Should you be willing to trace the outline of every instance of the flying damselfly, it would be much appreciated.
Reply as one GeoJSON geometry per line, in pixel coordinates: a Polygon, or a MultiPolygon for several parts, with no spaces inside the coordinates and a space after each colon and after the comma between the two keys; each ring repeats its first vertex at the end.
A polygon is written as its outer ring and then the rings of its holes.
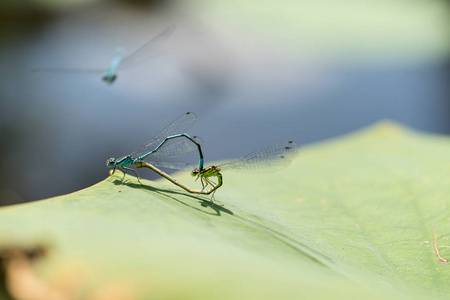
{"type": "Polygon", "coordinates": [[[117,48],[111,61],[109,66],[106,70],[101,68],[87,69],[68,69],[48,68],[31,70],[33,72],[63,73],[86,73],[103,74],[102,80],[110,84],[112,84],[117,78],[117,73],[121,70],[137,64],[145,57],[155,52],[156,46],[169,37],[176,26],[174,25],[168,27],[156,36],[136,50],[125,56],[125,50],[121,47],[117,48]]]}

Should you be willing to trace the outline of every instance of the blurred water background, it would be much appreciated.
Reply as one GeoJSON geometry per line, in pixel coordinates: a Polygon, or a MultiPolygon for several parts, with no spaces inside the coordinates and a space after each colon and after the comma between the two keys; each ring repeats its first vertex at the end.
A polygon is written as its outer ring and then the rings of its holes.
{"type": "MultiPolygon", "coordinates": [[[[390,119],[420,130],[444,134],[450,133],[450,59],[450,12],[448,1],[432,0],[367,1],[347,0],[324,1],[264,0],[255,1],[219,0],[148,1],[54,0],[2,0],[0,8],[0,205],[26,202],[72,192],[91,185],[108,177],[107,158],[129,154],[178,116],[187,111],[197,112],[198,120],[189,133],[203,137],[206,162],[238,157],[275,142],[294,140],[300,144],[312,143],[351,132],[383,119],[390,119]],[[177,24],[173,34],[161,44],[158,53],[119,73],[116,83],[108,86],[98,74],[31,72],[36,69],[49,68],[86,69],[107,67],[115,49],[120,46],[132,52],[171,24],[177,24]]],[[[156,178],[149,170],[139,172],[143,177],[156,178]]],[[[195,154],[185,158],[195,164],[195,154]]]]}

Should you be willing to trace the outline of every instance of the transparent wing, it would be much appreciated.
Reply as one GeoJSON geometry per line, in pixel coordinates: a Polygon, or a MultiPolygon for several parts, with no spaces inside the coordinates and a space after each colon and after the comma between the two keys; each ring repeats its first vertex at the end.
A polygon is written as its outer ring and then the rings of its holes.
{"type": "Polygon", "coordinates": [[[45,73],[96,73],[100,74],[104,73],[105,70],[99,69],[72,69],[48,68],[45,68],[41,69],[35,69],[31,70],[32,73],[36,73],[40,72],[45,73]]]}
{"type": "MultiPolygon", "coordinates": [[[[189,153],[198,149],[196,145],[191,141],[184,137],[179,138],[175,139],[171,143],[170,141],[162,146],[157,152],[153,153],[144,159],[145,160],[149,159],[149,160],[165,158],[177,157],[189,153]]],[[[194,136],[192,138],[198,143],[202,145],[203,141],[200,137],[194,136]]]]}
{"type": "Polygon", "coordinates": [[[137,64],[147,58],[151,55],[153,56],[156,49],[158,45],[159,45],[170,36],[175,29],[176,25],[171,25],[165,29],[160,33],[149,41],[133,52],[127,55],[123,58],[121,63],[118,68],[118,70],[121,70],[137,64]]]}
{"type": "MultiPolygon", "coordinates": [[[[153,150],[163,141],[169,136],[184,133],[193,125],[196,120],[196,115],[191,112],[187,112],[182,115],[176,119],[162,130],[156,135],[147,143],[143,145],[130,155],[132,156],[130,157],[137,158],[153,150]]],[[[184,137],[179,139],[185,139],[184,137]]],[[[159,152],[158,150],[155,154],[159,152]]]]}
{"type": "Polygon", "coordinates": [[[164,168],[168,169],[177,170],[191,171],[195,169],[195,167],[187,163],[179,162],[167,162],[153,161],[149,163],[158,168],[164,168]]]}
{"type": "MultiPolygon", "coordinates": [[[[133,52],[129,54],[118,60],[114,58],[111,63],[110,68],[114,71],[124,69],[130,66],[135,65],[154,52],[156,46],[169,37],[175,28],[175,25],[171,25],[149,41],[133,52]]],[[[103,74],[106,70],[106,68],[100,69],[76,69],[66,68],[68,69],[60,68],[40,68],[31,70],[32,73],[42,72],[45,73],[94,73],[103,74]]],[[[122,53],[123,49],[119,48],[122,53]]]]}
{"type": "Polygon", "coordinates": [[[273,171],[287,167],[295,158],[297,156],[299,147],[296,143],[291,141],[272,145],[247,155],[238,159],[227,162],[219,166],[222,170],[236,170],[244,172],[254,172],[273,171]]]}

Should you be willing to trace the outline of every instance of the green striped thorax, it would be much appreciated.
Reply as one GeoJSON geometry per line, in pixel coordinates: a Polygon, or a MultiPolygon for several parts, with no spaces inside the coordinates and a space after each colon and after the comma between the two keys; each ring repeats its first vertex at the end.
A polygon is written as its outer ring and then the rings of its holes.
{"type": "Polygon", "coordinates": [[[123,166],[127,166],[135,163],[137,161],[134,159],[132,159],[130,155],[128,155],[118,160],[114,158],[111,158],[107,160],[107,166],[110,167],[123,166]]]}
{"type": "Polygon", "coordinates": [[[217,176],[219,173],[221,169],[219,167],[215,166],[210,166],[201,170],[198,168],[194,169],[191,173],[191,174],[193,177],[197,176],[206,177],[217,176]]]}

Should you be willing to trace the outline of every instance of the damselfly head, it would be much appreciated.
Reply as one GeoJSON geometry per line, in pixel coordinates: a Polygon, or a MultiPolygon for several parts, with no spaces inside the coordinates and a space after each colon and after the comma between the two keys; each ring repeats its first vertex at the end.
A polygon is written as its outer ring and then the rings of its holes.
{"type": "Polygon", "coordinates": [[[193,176],[194,177],[199,175],[200,173],[200,172],[199,168],[197,168],[192,171],[191,172],[191,176],[193,176]]]}
{"type": "Polygon", "coordinates": [[[116,159],[115,158],[111,158],[107,160],[107,166],[110,167],[114,167],[116,162],[116,159]]]}
{"type": "Polygon", "coordinates": [[[108,75],[110,74],[104,74],[102,78],[102,80],[110,84],[111,84],[116,80],[117,76],[116,74],[108,75]]]}

